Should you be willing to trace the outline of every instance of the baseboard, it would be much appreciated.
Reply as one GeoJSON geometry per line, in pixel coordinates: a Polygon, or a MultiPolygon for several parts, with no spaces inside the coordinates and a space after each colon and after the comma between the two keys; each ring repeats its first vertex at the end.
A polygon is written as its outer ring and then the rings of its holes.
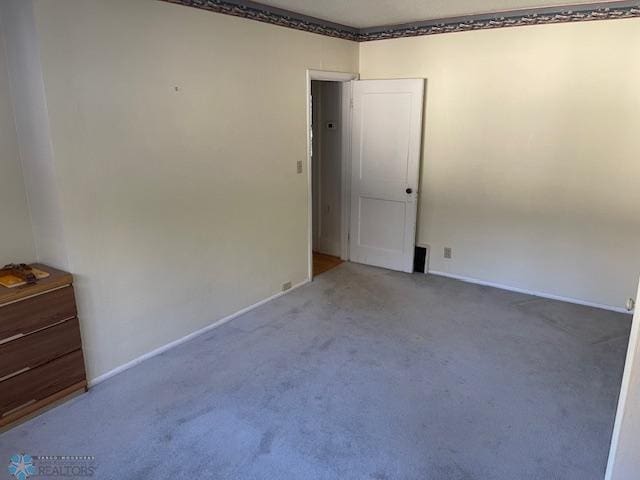
{"type": "Polygon", "coordinates": [[[309,280],[305,280],[286,291],[278,293],[240,310],[198,330],[140,356],[93,379],[89,380],[88,385],[92,387],[149,359],[180,345],[216,328],[275,299],[292,292],[310,282],[309,280]]]}
{"type": "Polygon", "coordinates": [[[510,286],[459,275],[438,271],[431,270],[428,273],[433,275],[445,277],[462,281],[469,283],[492,287],[504,290],[531,295],[548,299],[557,300],[575,304],[597,308],[611,311],[619,313],[631,314],[634,312],[629,312],[626,308],[613,306],[586,301],[578,299],[551,294],[543,292],[529,290],[510,286]]]}

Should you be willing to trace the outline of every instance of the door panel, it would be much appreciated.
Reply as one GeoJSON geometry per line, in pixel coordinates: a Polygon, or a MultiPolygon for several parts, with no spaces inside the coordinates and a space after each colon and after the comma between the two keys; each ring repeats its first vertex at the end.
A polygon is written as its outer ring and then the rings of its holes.
{"type": "Polygon", "coordinates": [[[403,271],[411,272],[413,267],[417,205],[417,194],[421,141],[424,80],[370,80],[353,82],[352,149],[351,217],[350,236],[350,257],[352,261],[403,271]]]}
{"type": "Polygon", "coordinates": [[[383,181],[393,181],[406,182],[407,176],[407,163],[410,131],[405,128],[410,122],[411,108],[411,96],[403,93],[398,94],[390,93],[362,95],[361,135],[361,154],[359,158],[361,179],[374,182],[383,181]]]}
{"type": "Polygon", "coordinates": [[[358,237],[358,243],[363,246],[386,250],[391,252],[395,251],[402,250],[404,243],[404,235],[398,235],[397,232],[404,233],[404,219],[406,215],[406,206],[404,202],[390,201],[360,196],[360,219],[358,237]]]}

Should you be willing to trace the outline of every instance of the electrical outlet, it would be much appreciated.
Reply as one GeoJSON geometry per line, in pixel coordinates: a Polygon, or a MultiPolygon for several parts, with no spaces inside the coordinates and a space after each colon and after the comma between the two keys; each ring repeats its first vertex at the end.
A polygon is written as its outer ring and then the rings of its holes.
{"type": "Polygon", "coordinates": [[[301,161],[297,161],[297,173],[299,174],[303,173],[303,162],[300,160],[301,161]]]}
{"type": "Polygon", "coordinates": [[[450,247],[445,247],[444,250],[444,258],[447,259],[451,259],[452,257],[452,248],[450,247]]]}
{"type": "Polygon", "coordinates": [[[292,288],[292,284],[290,281],[285,283],[282,286],[282,290],[283,292],[288,290],[292,288]]]}

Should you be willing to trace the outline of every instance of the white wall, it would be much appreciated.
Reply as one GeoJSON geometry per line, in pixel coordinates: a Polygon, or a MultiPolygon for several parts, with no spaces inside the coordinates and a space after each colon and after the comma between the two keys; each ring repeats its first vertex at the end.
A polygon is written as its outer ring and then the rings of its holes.
{"type": "Polygon", "coordinates": [[[20,161],[18,143],[10,92],[10,85],[5,51],[4,34],[4,26],[6,22],[0,11],[0,232],[0,267],[11,262],[33,262],[36,258],[22,171],[20,161]]]}
{"type": "Polygon", "coordinates": [[[339,82],[312,81],[312,93],[314,100],[314,117],[313,186],[314,218],[314,250],[323,253],[339,257],[341,253],[342,229],[342,204],[341,199],[342,191],[342,92],[343,84],[339,82]],[[328,129],[328,123],[334,124],[335,129],[328,129]]]}
{"type": "Polygon", "coordinates": [[[0,13],[4,20],[4,28],[13,106],[17,129],[17,136],[24,175],[24,182],[29,202],[29,208],[37,257],[38,261],[59,268],[68,269],[68,262],[61,207],[52,149],[52,145],[42,73],[38,40],[33,17],[33,6],[31,0],[5,0],[0,3],[0,13]]]}
{"type": "MultiPolygon", "coordinates": [[[[615,425],[613,435],[607,471],[606,480],[637,480],[640,470],[640,308],[636,308],[630,339],[615,425]]],[[[640,290],[639,290],[636,304],[640,306],[640,290]]]]}
{"type": "Polygon", "coordinates": [[[306,69],[358,71],[358,46],[354,43],[152,0],[35,0],[34,9],[52,137],[57,183],[60,190],[70,269],[75,275],[89,377],[96,377],[124,363],[280,291],[284,282],[300,283],[307,278],[307,175],[296,173],[296,161],[306,159],[306,69]]]}
{"type": "Polygon", "coordinates": [[[427,85],[418,241],[432,246],[430,264],[432,270],[620,308],[635,293],[640,265],[637,249],[640,244],[640,134],[640,61],[640,19],[632,19],[498,29],[361,43],[360,70],[362,79],[426,77],[427,85]],[[453,260],[443,260],[443,247],[453,247],[453,260]]]}

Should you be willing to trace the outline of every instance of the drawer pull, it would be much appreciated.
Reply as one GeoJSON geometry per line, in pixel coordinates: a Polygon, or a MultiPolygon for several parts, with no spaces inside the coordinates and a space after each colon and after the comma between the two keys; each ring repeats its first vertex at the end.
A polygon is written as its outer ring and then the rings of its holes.
{"type": "Polygon", "coordinates": [[[23,333],[18,334],[11,337],[0,340],[0,345],[23,337],[29,335],[42,331],[61,324],[70,320],[74,320],[75,316],[72,316],[55,322],[38,329],[23,333]]]}
{"type": "Polygon", "coordinates": [[[26,367],[24,368],[4,376],[0,378],[0,382],[1,382],[15,376],[30,370],[32,368],[28,367],[26,367]]]}
{"type": "Polygon", "coordinates": [[[10,337],[0,340],[0,345],[15,340],[24,336],[26,335],[23,333],[19,333],[21,334],[17,334],[11,337],[10,337]]]}
{"type": "Polygon", "coordinates": [[[10,415],[37,402],[36,398],[31,400],[13,409],[3,413],[2,416],[3,417],[10,415]]]}
{"type": "Polygon", "coordinates": [[[61,324],[67,321],[71,320],[75,318],[75,314],[74,316],[63,318],[65,319],[58,320],[53,323],[50,324],[38,329],[30,331],[22,335],[28,335],[40,332],[40,331],[45,330],[50,328],[61,324]]]}
{"type": "Polygon", "coordinates": [[[41,292],[14,300],[6,302],[1,304],[0,307],[2,307],[26,300],[41,296],[61,289],[66,288],[71,286],[70,282],[69,284],[65,284],[52,289],[41,292]]]}

